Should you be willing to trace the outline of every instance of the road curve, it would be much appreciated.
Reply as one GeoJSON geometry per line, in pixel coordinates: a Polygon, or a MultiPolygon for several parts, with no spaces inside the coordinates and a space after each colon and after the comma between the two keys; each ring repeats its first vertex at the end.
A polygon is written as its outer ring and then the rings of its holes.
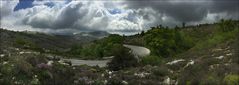
{"type": "Polygon", "coordinates": [[[123,46],[128,48],[132,50],[134,55],[136,55],[140,57],[142,57],[146,56],[150,54],[150,50],[147,48],[139,46],[129,45],[124,44],[123,46]]]}
{"type": "Polygon", "coordinates": [[[62,59],[64,60],[71,61],[71,62],[73,66],[84,65],[84,64],[90,66],[97,66],[98,65],[100,67],[105,67],[110,60],[86,60],[72,59],[62,59]]]}
{"type": "MultiPolygon", "coordinates": [[[[71,62],[73,66],[84,65],[84,64],[87,65],[92,66],[96,66],[98,65],[100,67],[105,67],[110,60],[111,59],[101,60],[86,60],[72,59],[62,59],[64,60],[71,61],[71,62]]],[[[150,50],[144,47],[139,46],[129,45],[124,44],[123,46],[128,48],[132,50],[130,51],[132,51],[134,55],[136,55],[140,57],[142,57],[146,56],[150,54],[150,50]]]]}

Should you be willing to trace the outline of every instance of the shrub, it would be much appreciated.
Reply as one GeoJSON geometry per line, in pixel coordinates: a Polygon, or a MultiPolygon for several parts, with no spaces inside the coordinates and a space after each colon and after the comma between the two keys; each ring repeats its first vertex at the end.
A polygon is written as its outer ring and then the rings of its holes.
{"type": "Polygon", "coordinates": [[[198,49],[202,49],[211,47],[223,42],[228,41],[235,39],[238,33],[238,29],[233,31],[227,32],[219,32],[215,33],[211,36],[207,38],[207,39],[196,44],[195,48],[198,49]]]}
{"type": "Polygon", "coordinates": [[[95,80],[92,85],[104,85],[104,81],[102,80],[95,80]]]}
{"type": "Polygon", "coordinates": [[[220,81],[218,77],[212,76],[207,76],[209,77],[204,79],[206,80],[201,81],[201,83],[199,84],[204,85],[220,85],[220,81]]]}
{"type": "Polygon", "coordinates": [[[183,70],[181,71],[183,72],[180,72],[178,80],[179,80],[179,85],[185,85],[185,84],[187,85],[187,83],[191,83],[188,85],[199,85],[199,84],[202,80],[205,75],[207,75],[207,71],[208,72],[205,67],[202,66],[198,64],[194,64],[194,65],[188,67],[183,70]]]}
{"type": "Polygon", "coordinates": [[[141,61],[143,65],[159,65],[161,62],[161,58],[157,56],[145,56],[147,57],[143,57],[141,61]]]}
{"type": "Polygon", "coordinates": [[[23,39],[18,37],[17,37],[15,41],[17,43],[15,44],[24,45],[28,43],[23,39]]]}
{"type": "Polygon", "coordinates": [[[74,46],[70,48],[72,49],[67,52],[68,53],[73,56],[78,56],[85,59],[99,59],[105,57],[111,56],[114,55],[113,50],[118,49],[117,46],[118,45],[123,43],[123,39],[124,39],[122,36],[114,34],[113,34],[109,36],[99,40],[93,42],[88,44],[82,45],[78,45],[80,44],[72,45],[74,46]]]}
{"type": "Polygon", "coordinates": [[[223,19],[218,23],[219,25],[219,31],[223,32],[227,32],[232,31],[235,29],[236,25],[232,20],[223,20],[223,19]]]}
{"type": "Polygon", "coordinates": [[[224,78],[224,81],[226,85],[239,85],[239,75],[232,74],[228,74],[230,75],[226,75],[224,78]]]}
{"type": "Polygon", "coordinates": [[[147,46],[151,49],[152,53],[162,57],[175,56],[175,55],[191,48],[194,44],[192,41],[191,37],[190,37],[184,33],[180,31],[173,29],[171,29],[165,28],[161,26],[160,28],[158,27],[154,27],[146,33],[145,34],[144,38],[146,45],[147,46]]]}
{"type": "Polygon", "coordinates": [[[156,69],[152,69],[154,70],[152,71],[154,75],[161,77],[165,76],[169,74],[168,68],[167,68],[163,66],[160,67],[156,69]]]}
{"type": "Polygon", "coordinates": [[[108,68],[111,70],[117,70],[124,69],[124,68],[136,66],[138,63],[137,59],[130,53],[129,54],[129,49],[126,48],[120,45],[116,48],[119,48],[114,50],[116,51],[112,52],[115,54],[113,60],[112,58],[111,62],[108,63],[108,68]]]}
{"type": "Polygon", "coordinates": [[[115,79],[109,79],[106,85],[123,85],[123,84],[120,79],[113,78],[115,79]]]}

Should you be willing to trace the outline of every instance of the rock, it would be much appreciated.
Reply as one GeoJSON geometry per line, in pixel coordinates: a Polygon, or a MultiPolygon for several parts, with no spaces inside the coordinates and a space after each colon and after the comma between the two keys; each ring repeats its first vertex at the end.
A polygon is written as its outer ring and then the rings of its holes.
{"type": "Polygon", "coordinates": [[[50,68],[50,66],[44,63],[39,63],[41,64],[37,64],[38,69],[39,68],[48,69],[50,68]]]}
{"type": "Polygon", "coordinates": [[[220,57],[214,57],[217,59],[221,59],[225,57],[223,56],[218,56],[220,57]]]}
{"type": "Polygon", "coordinates": [[[74,80],[74,83],[77,84],[79,83],[79,80],[74,80]]]}
{"type": "Polygon", "coordinates": [[[113,72],[114,71],[109,71],[108,73],[110,76],[113,72]]]}
{"type": "Polygon", "coordinates": [[[5,61],[4,60],[3,65],[8,64],[8,63],[9,62],[5,61]]]}
{"type": "Polygon", "coordinates": [[[151,74],[149,73],[141,72],[143,73],[134,73],[134,75],[140,77],[141,78],[145,78],[143,77],[147,76],[151,74]]]}
{"type": "Polygon", "coordinates": [[[113,59],[114,56],[109,56],[111,57],[103,57],[104,60],[113,59]]]}
{"type": "Polygon", "coordinates": [[[229,50],[227,50],[223,53],[230,53],[232,51],[229,50]]]}
{"type": "Polygon", "coordinates": [[[5,55],[6,54],[0,54],[0,56],[2,59],[5,55]]]}
{"type": "Polygon", "coordinates": [[[15,50],[19,51],[19,48],[15,48],[15,50]]]}
{"type": "Polygon", "coordinates": [[[193,60],[189,60],[191,61],[187,63],[184,67],[185,68],[189,66],[189,65],[193,65],[195,62],[193,60]]]}
{"type": "Polygon", "coordinates": [[[26,52],[22,51],[18,53],[21,54],[29,54],[33,52],[26,52]]]}
{"type": "Polygon", "coordinates": [[[123,80],[122,82],[124,85],[128,85],[128,82],[123,80]]]}
{"type": "Polygon", "coordinates": [[[19,54],[24,54],[26,52],[21,51],[23,52],[19,52],[19,54]]]}
{"type": "Polygon", "coordinates": [[[224,50],[220,48],[218,49],[213,49],[212,52],[216,52],[224,50]]]}
{"type": "Polygon", "coordinates": [[[47,55],[49,56],[45,57],[49,60],[58,61],[60,60],[60,57],[58,56],[47,55]]]}
{"type": "Polygon", "coordinates": [[[180,60],[176,60],[166,63],[166,64],[170,65],[175,64],[182,61],[186,61],[183,59],[178,59],[180,60]]]}
{"type": "Polygon", "coordinates": [[[231,65],[228,63],[223,64],[226,66],[227,66],[231,65]]]}
{"type": "Polygon", "coordinates": [[[60,56],[54,56],[54,59],[52,60],[59,61],[60,60],[60,56]]]}
{"type": "Polygon", "coordinates": [[[214,69],[214,66],[212,65],[209,66],[211,71],[211,69],[214,69]]]}
{"type": "Polygon", "coordinates": [[[76,68],[77,67],[73,67],[71,68],[75,70],[76,68]]]}
{"type": "Polygon", "coordinates": [[[16,79],[15,75],[13,78],[12,76],[12,80],[15,80],[16,79]]]}
{"type": "Polygon", "coordinates": [[[54,61],[49,61],[48,60],[47,65],[52,66],[53,62],[54,61]]]}
{"type": "Polygon", "coordinates": [[[71,61],[65,60],[64,59],[64,63],[69,64],[67,65],[72,65],[71,61]]]}
{"type": "Polygon", "coordinates": [[[71,61],[65,60],[60,60],[58,61],[60,64],[67,65],[72,65],[71,61]]]}
{"type": "Polygon", "coordinates": [[[109,82],[107,80],[104,80],[104,85],[105,85],[109,82]]]}
{"type": "Polygon", "coordinates": [[[167,76],[165,80],[163,82],[164,84],[169,85],[170,85],[170,78],[167,76]]]}
{"type": "Polygon", "coordinates": [[[36,78],[39,76],[35,75],[33,76],[36,78]]]}
{"type": "Polygon", "coordinates": [[[225,54],[228,56],[232,56],[232,53],[227,53],[229,54],[225,54]]]}
{"type": "Polygon", "coordinates": [[[53,60],[55,58],[51,55],[49,55],[45,57],[49,60],[53,60]]]}

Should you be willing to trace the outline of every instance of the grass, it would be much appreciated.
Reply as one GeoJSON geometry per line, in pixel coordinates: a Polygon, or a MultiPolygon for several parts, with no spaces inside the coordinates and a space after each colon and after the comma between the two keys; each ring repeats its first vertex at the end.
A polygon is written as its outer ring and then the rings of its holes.
{"type": "Polygon", "coordinates": [[[206,40],[202,40],[199,42],[198,42],[194,48],[194,49],[201,50],[203,49],[212,47],[218,44],[222,43],[226,41],[230,41],[235,40],[237,33],[239,33],[238,29],[235,29],[235,30],[228,32],[217,32],[212,35],[213,36],[208,36],[206,40]]]}

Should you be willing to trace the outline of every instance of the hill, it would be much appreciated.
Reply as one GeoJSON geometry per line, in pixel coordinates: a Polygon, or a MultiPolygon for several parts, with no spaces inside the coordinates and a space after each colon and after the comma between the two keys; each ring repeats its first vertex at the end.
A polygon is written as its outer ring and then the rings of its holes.
{"type": "MultiPolygon", "coordinates": [[[[19,32],[15,32],[1,29],[0,33],[1,37],[0,66],[0,84],[6,85],[13,84],[27,84],[50,85],[54,84],[59,85],[59,84],[70,85],[74,84],[78,85],[149,85],[172,85],[176,84],[183,85],[238,85],[239,77],[239,61],[238,57],[239,49],[239,21],[223,20],[221,22],[210,24],[203,24],[195,26],[191,26],[170,28],[161,26],[152,27],[150,30],[131,36],[122,36],[114,34],[111,34],[106,37],[91,41],[86,40],[88,43],[81,43],[81,39],[75,38],[74,35],[54,35],[39,33],[19,32]],[[60,58],[66,57],[86,59],[102,59],[107,56],[114,56],[111,62],[108,63],[108,67],[88,66],[84,65],[80,66],[72,66],[69,61],[64,61],[60,58]],[[132,55],[130,50],[123,47],[123,44],[140,45],[149,48],[151,54],[148,56],[140,58],[140,60],[135,60],[134,55],[132,55]]],[[[107,33],[92,33],[77,33],[75,35],[79,36],[86,35],[84,36],[95,35],[102,36],[107,35],[107,33]]]]}

